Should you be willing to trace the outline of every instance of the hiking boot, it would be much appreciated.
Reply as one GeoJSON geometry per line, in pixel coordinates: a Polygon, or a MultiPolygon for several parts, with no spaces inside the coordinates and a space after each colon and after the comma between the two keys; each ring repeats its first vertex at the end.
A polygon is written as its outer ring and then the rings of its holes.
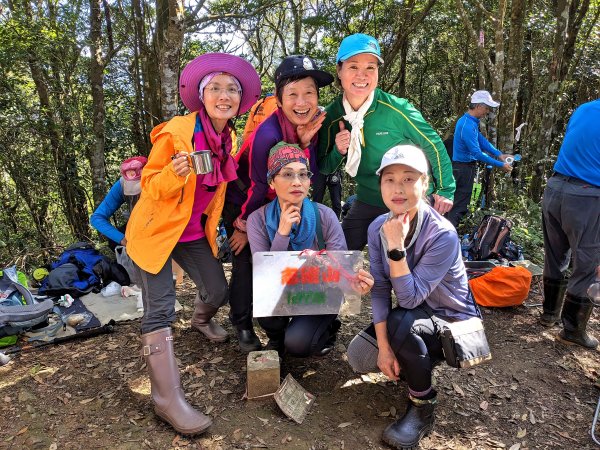
{"type": "Polygon", "coordinates": [[[406,411],[403,417],[388,426],[384,431],[382,437],[383,441],[395,449],[408,450],[416,448],[421,439],[432,431],[434,423],[434,411],[437,400],[437,396],[427,400],[422,400],[409,396],[410,400],[406,411]]]}
{"type": "Polygon", "coordinates": [[[254,351],[261,350],[262,345],[253,328],[245,329],[236,328],[239,346],[242,352],[247,353],[254,351]]]}
{"type": "Polygon", "coordinates": [[[148,333],[142,334],[142,352],[146,362],[151,385],[151,393],[154,404],[154,410],[157,416],[169,424],[178,432],[185,435],[195,435],[203,432],[213,423],[210,418],[193,408],[186,400],[180,382],[180,376],[174,354],[171,328],[164,328],[148,333]]]}
{"type": "Polygon", "coordinates": [[[223,342],[227,341],[228,337],[227,331],[213,319],[219,308],[217,308],[201,301],[196,301],[194,311],[191,322],[191,327],[202,333],[210,340],[214,342],[223,342]]]}
{"type": "Polygon", "coordinates": [[[561,316],[563,324],[563,330],[561,330],[558,337],[562,341],[566,343],[574,343],[590,349],[595,349],[598,345],[598,340],[586,333],[586,328],[594,308],[593,303],[586,297],[577,297],[567,292],[566,297],[565,304],[563,308],[561,316]]]}
{"type": "Polygon", "coordinates": [[[559,323],[560,323],[560,314],[563,306],[565,293],[568,280],[564,279],[557,280],[544,277],[543,283],[544,291],[543,312],[539,319],[540,324],[546,327],[551,327],[559,323]]]}
{"type": "Polygon", "coordinates": [[[337,318],[329,325],[328,329],[329,337],[325,343],[322,349],[316,352],[313,356],[318,357],[323,357],[332,352],[334,348],[337,337],[337,333],[341,326],[341,321],[337,318]]]}

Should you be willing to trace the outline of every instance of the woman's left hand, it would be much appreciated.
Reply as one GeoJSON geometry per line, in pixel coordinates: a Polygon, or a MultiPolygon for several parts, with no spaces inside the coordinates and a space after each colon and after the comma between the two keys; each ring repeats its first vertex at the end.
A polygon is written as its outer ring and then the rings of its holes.
{"type": "Polygon", "coordinates": [[[404,249],[404,242],[410,228],[409,213],[404,213],[385,221],[385,222],[382,226],[383,231],[387,241],[389,249],[395,249],[397,248],[404,249]]]}
{"type": "Polygon", "coordinates": [[[299,140],[299,145],[303,150],[309,146],[312,139],[321,127],[325,118],[326,114],[324,111],[315,118],[314,118],[308,123],[304,125],[298,125],[296,130],[299,140]]]}
{"type": "Polygon", "coordinates": [[[248,239],[247,234],[238,230],[234,230],[233,234],[229,240],[230,247],[233,252],[235,256],[239,255],[244,248],[248,243],[248,239]]]}
{"type": "Polygon", "coordinates": [[[374,284],[374,279],[372,275],[364,269],[360,269],[355,280],[353,281],[352,285],[353,289],[361,295],[365,295],[370,292],[374,284]]]}

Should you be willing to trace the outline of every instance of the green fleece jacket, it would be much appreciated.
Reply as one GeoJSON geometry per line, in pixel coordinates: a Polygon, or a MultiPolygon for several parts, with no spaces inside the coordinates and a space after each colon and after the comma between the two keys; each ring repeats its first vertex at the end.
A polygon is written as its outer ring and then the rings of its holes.
{"type": "MultiPolygon", "coordinates": [[[[406,100],[376,88],[373,102],[364,117],[363,136],[365,144],[362,150],[361,161],[355,178],[357,199],[370,205],[384,207],[376,172],[386,151],[397,144],[412,144],[422,148],[429,162],[432,176],[428,194],[435,193],[452,200],[454,195],[455,183],[452,172],[452,164],[443,143],[438,135],[417,110],[406,100]]],[[[345,163],[345,157],[339,153],[335,144],[335,137],[339,130],[339,122],[345,114],[341,95],[326,107],[327,114],[319,133],[318,163],[320,171],[325,174],[331,173],[345,163]]],[[[351,130],[349,123],[344,121],[346,129],[351,130]]]]}

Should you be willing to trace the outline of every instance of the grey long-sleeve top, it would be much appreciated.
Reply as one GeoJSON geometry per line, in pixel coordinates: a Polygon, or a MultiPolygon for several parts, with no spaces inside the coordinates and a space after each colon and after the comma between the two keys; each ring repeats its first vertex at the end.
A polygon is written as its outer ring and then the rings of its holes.
{"type": "Polygon", "coordinates": [[[408,265],[412,273],[398,277],[390,278],[390,268],[386,249],[382,242],[380,230],[388,215],[383,215],[374,220],[368,230],[368,238],[371,272],[374,278],[374,286],[371,292],[373,322],[378,323],[386,320],[391,308],[391,291],[395,292],[400,308],[412,309],[425,302],[430,306],[436,316],[453,320],[463,320],[478,315],[469,287],[465,267],[461,257],[460,242],[453,226],[428,205],[421,203],[417,229],[410,245],[406,248],[408,265]]]}

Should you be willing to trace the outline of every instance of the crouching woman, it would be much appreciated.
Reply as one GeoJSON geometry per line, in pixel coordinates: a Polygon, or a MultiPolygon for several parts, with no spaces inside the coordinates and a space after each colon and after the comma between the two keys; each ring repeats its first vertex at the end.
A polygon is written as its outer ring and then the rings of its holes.
{"type": "Polygon", "coordinates": [[[380,370],[392,380],[398,380],[401,371],[408,384],[409,398],[408,408],[404,416],[387,427],[383,434],[383,440],[394,448],[411,448],[417,445],[421,438],[430,432],[433,426],[436,392],[432,386],[432,367],[443,359],[442,345],[436,333],[441,322],[467,319],[479,315],[469,290],[465,268],[461,258],[459,239],[452,225],[423,200],[428,186],[428,164],[424,153],[415,146],[399,145],[386,152],[377,171],[384,203],[390,211],[374,220],[367,231],[371,272],[375,281],[371,294],[373,323],[354,338],[348,348],[348,359],[354,370],[362,373],[380,370]],[[392,309],[391,300],[392,290],[396,296],[399,305],[392,309]]]}
{"type": "MultiPolygon", "coordinates": [[[[348,250],[341,226],[334,211],[323,205],[311,202],[307,197],[312,174],[309,169],[309,162],[304,152],[296,145],[281,142],[270,150],[267,178],[270,186],[276,193],[276,198],[251,214],[248,219],[247,228],[248,238],[252,254],[263,251],[298,251],[308,249],[317,250],[322,249],[319,243],[318,228],[322,230],[324,249],[332,251],[337,250],[348,250]]],[[[296,357],[323,356],[331,352],[340,323],[335,314],[287,317],[266,317],[257,319],[269,338],[267,349],[277,350],[281,354],[286,353],[296,357]]],[[[362,269],[358,276],[356,290],[362,294],[368,292],[373,283],[371,275],[362,269]]]]}

